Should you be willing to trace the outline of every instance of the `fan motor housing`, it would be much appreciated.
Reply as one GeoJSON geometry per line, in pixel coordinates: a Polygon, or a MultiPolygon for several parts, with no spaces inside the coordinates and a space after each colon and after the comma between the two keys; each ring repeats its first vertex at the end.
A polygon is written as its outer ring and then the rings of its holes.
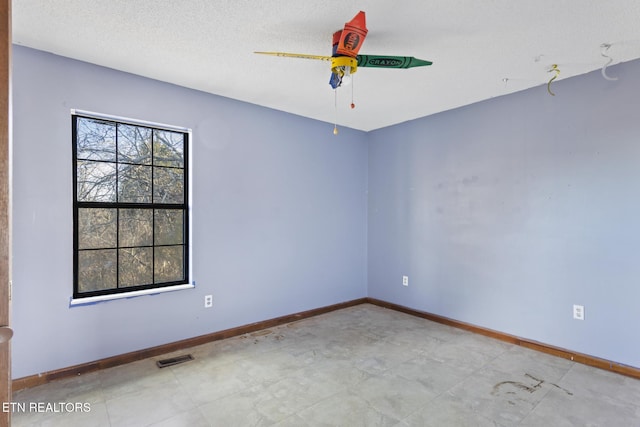
{"type": "Polygon", "coordinates": [[[345,56],[340,56],[331,58],[331,71],[342,76],[344,73],[344,67],[351,67],[351,75],[357,71],[357,62],[356,58],[349,57],[345,56]]]}

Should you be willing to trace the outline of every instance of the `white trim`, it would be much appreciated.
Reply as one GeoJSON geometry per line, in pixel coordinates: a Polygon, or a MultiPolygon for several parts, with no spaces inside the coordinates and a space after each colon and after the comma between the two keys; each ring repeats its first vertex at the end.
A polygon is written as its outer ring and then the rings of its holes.
{"type": "Polygon", "coordinates": [[[191,129],[183,127],[147,121],[112,115],[76,109],[71,109],[71,114],[74,115],[86,116],[98,119],[102,119],[136,125],[145,126],[180,132],[187,132],[191,133],[191,129]]]}
{"type": "Polygon", "coordinates": [[[135,291],[124,293],[120,293],[90,297],[75,299],[71,298],[69,306],[71,307],[88,305],[92,305],[97,303],[119,299],[125,299],[148,295],[152,295],[186,289],[191,289],[195,288],[195,283],[187,284],[171,286],[135,291]]]}
{"type": "Polygon", "coordinates": [[[193,138],[192,129],[187,129],[188,139],[187,148],[188,154],[187,158],[188,170],[188,186],[187,191],[188,195],[187,206],[187,213],[189,227],[188,234],[188,251],[189,255],[187,260],[188,264],[188,277],[195,284],[193,273],[193,219],[192,215],[193,209],[193,165],[193,138]]]}

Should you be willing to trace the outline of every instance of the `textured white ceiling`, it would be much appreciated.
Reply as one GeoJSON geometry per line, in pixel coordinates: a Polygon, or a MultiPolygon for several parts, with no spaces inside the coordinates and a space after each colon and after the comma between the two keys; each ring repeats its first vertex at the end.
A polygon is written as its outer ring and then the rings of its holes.
{"type": "MultiPolygon", "coordinates": [[[[612,65],[640,57],[640,0],[587,1],[583,0],[438,0],[375,1],[327,0],[321,2],[282,0],[13,0],[13,31],[14,43],[232,98],[332,123],[336,118],[339,125],[368,131],[535,86],[547,97],[546,83],[554,74],[548,71],[556,63],[561,72],[558,80],[602,68],[607,61],[602,55],[604,42],[612,45],[605,53],[613,59],[612,65]],[[334,92],[329,85],[328,62],[254,55],[253,51],[280,51],[324,55],[331,55],[331,35],[360,10],[365,10],[369,32],[360,54],[370,54],[414,56],[435,62],[432,66],[403,70],[361,68],[354,77],[355,109],[351,110],[351,87],[338,89],[338,112],[334,106],[334,92]]],[[[562,91],[551,87],[558,97],[562,91]]],[[[614,68],[607,73],[615,78],[614,68]]]]}

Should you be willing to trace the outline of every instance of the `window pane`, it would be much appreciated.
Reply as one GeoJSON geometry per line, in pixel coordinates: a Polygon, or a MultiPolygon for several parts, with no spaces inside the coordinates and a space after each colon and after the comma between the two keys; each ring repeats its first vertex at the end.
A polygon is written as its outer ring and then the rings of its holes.
{"type": "Polygon", "coordinates": [[[76,127],[77,133],[76,137],[77,151],[77,158],[81,159],[93,160],[116,161],[116,127],[114,123],[106,122],[94,119],[84,118],[77,118],[76,127]]]}
{"type": "Polygon", "coordinates": [[[187,275],[188,214],[185,208],[188,195],[186,186],[188,161],[185,157],[188,139],[187,133],[140,124],[122,123],[115,119],[101,117],[89,118],[73,115],[74,125],[73,143],[76,172],[74,226],[76,242],[74,295],[85,293],[100,295],[115,292],[128,292],[132,287],[151,285],[161,286],[170,283],[186,283],[187,275]]]}
{"type": "Polygon", "coordinates": [[[147,166],[119,165],[118,186],[118,201],[124,203],[147,203],[151,202],[151,176],[152,172],[151,167],[147,166]]]}
{"type": "Polygon", "coordinates": [[[155,230],[155,245],[169,245],[182,244],[184,236],[183,214],[183,210],[167,210],[161,209],[159,210],[155,210],[155,220],[154,224],[155,230]]]}
{"type": "Polygon", "coordinates": [[[153,164],[157,166],[168,166],[181,168],[184,167],[184,134],[175,132],[156,130],[154,132],[154,159],[153,164]]]}
{"type": "Polygon", "coordinates": [[[104,202],[115,202],[116,198],[116,171],[114,163],[87,161],[78,161],[77,166],[77,201],[104,202]]]}
{"type": "Polygon", "coordinates": [[[179,169],[158,167],[154,167],[154,171],[153,182],[154,186],[153,203],[184,203],[184,176],[183,169],[179,169]]]}
{"type": "Polygon", "coordinates": [[[119,287],[126,287],[152,284],[153,280],[152,272],[153,266],[152,262],[153,258],[153,248],[128,248],[119,250],[119,287]]]}
{"type": "Polygon", "coordinates": [[[153,211],[150,209],[119,209],[119,247],[146,246],[151,246],[153,243],[153,211]]]}
{"type": "Polygon", "coordinates": [[[80,249],[116,248],[117,243],[116,225],[117,223],[117,210],[104,208],[88,209],[82,208],[78,210],[78,244],[80,249]]]}
{"type": "Polygon", "coordinates": [[[184,254],[183,246],[166,246],[164,247],[156,247],[155,252],[155,283],[163,283],[184,280],[183,260],[184,254]]]}
{"type": "Polygon", "coordinates": [[[114,248],[107,250],[90,250],[78,252],[78,292],[87,292],[117,288],[116,272],[116,268],[117,264],[116,260],[117,252],[114,248]]]}
{"type": "Polygon", "coordinates": [[[120,124],[118,126],[118,162],[151,165],[151,129],[137,126],[120,124]]]}

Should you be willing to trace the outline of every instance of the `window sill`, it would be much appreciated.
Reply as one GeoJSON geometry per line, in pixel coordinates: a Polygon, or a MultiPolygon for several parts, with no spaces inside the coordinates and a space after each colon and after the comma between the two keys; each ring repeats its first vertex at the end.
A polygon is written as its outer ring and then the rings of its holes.
{"type": "Polygon", "coordinates": [[[93,305],[98,303],[121,299],[127,299],[147,295],[154,295],[163,293],[195,288],[195,284],[184,284],[182,285],[171,286],[167,287],[143,290],[124,293],[105,295],[75,299],[71,298],[69,307],[75,307],[93,305]]]}

